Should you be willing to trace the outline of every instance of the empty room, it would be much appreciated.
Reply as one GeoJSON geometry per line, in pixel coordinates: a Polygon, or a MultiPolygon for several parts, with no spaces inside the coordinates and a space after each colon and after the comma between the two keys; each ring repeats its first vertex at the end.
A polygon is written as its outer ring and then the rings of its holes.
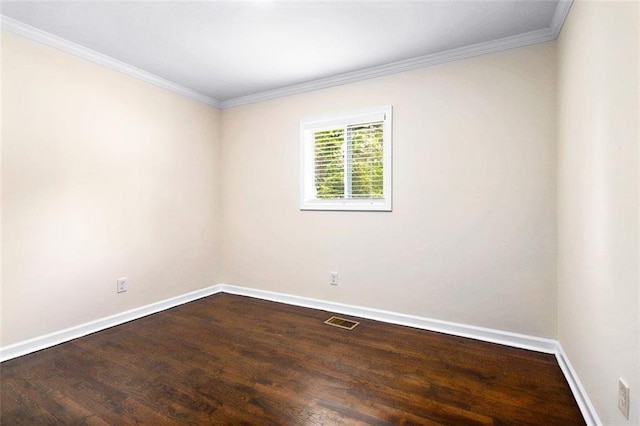
{"type": "Polygon", "coordinates": [[[0,423],[8,425],[70,424],[361,425],[640,425],[640,2],[575,0],[371,1],[98,1],[4,1],[0,3],[1,160],[0,423]]]}

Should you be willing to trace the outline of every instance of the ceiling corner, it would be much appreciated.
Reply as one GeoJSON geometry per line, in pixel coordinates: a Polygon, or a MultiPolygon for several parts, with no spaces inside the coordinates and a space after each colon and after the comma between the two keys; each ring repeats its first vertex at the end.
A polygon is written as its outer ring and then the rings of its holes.
{"type": "Polygon", "coordinates": [[[570,9],[573,3],[573,0],[560,0],[556,8],[550,27],[553,32],[554,36],[553,38],[556,39],[561,31],[562,27],[570,9]]]}
{"type": "Polygon", "coordinates": [[[17,35],[55,48],[81,58],[107,67],[146,82],[216,108],[221,109],[223,104],[216,99],[170,81],[126,63],[117,60],[109,56],[100,53],[60,37],[54,35],[0,14],[0,29],[4,29],[17,35]]]}

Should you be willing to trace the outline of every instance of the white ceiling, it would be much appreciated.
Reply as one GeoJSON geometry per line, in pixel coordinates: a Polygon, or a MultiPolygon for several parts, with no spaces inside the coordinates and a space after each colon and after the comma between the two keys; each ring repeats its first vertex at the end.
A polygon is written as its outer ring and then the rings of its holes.
{"type": "MultiPolygon", "coordinates": [[[[1,1],[1,12],[4,17],[3,28],[33,35],[37,29],[92,50],[132,66],[165,80],[209,99],[211,104],[224,107],[369,77],[556,38],[570,4],[566,1],[499,0],[447,1],[288,1],[224,1],[76,1],[1,1]]],[[[80,49],[66,47],[77,54],[80,49]]]]}

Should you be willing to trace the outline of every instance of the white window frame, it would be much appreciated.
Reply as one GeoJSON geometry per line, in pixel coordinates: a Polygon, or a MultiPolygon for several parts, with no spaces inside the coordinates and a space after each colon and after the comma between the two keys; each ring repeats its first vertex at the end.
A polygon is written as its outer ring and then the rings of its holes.
{"type": "Polygon", "coordinates": [[[392,211],[392,106],[384,106],[349,114],[319,119],[301,121],[300,128],[301,154],[301,199],[300,210],[355,211],[392,211]],[[383,197],[379,199],[320,199],[316,196],[314,159],[315,153],[313,136],[313,131],[383,120],[383,197]]]}

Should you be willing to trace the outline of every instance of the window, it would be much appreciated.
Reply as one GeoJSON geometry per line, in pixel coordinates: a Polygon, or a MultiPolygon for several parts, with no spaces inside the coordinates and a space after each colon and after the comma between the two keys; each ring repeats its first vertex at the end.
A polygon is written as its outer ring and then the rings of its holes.
{"type": "Polygon", "coordinates": [[[392,108],[389,106],[341,117],[320,120],[301,122],[302,163],[302,179],[301,210],[352,210],[391,211],[391,134],[392,108]]]}

